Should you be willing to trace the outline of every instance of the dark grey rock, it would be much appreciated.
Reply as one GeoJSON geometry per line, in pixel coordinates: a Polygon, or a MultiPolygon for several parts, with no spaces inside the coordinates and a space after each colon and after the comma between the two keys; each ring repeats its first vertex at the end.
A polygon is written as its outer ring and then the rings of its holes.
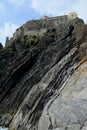
{"type": "Polygon", "coordinates": [[[60,17],[56,17],[45,21],[41,19],[41,20],[32,21],[28,22],[18,29],[17,30],[13,37],[10,41],[9,45],[2,51],[0,51],[0,125],[8,126],[10,130],[52,130],[79,130],[85,127],[84,123],[86,122],[87,112],[86,107],[87,109],[86,86],[86,82],[87,76],[85,70],[87,69],[86,61],[87,51],[87,28],[83,21],[78,18],[72,21],[68,21],[67,16],[60,17]],[[33,35],[37,33],[39,32],[39,36],[38,40],[34,39],[30,41],[33,35]],[[85,73],[81,79],[78,74],[81,69],[81,74],[85,73]],[[45,27],[43,24],[46,24],[46,30],[42,32],[45,27]],[[77,74],[74,79],[72,75],[77,74]],[[27,45],[31,42],[32,44],[27,45]],[[27,32],[27,36],[25,35],[27,32]]]}
{"type": "Polygon", "coordinates": [[[3,49],[3,46],[1,42],[0,45],[0,50],[3,49]]]}

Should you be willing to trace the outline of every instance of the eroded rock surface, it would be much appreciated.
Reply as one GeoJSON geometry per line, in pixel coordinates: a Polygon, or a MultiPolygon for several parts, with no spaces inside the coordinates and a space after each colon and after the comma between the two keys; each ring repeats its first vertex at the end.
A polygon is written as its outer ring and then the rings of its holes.
{"type": "Polygon", "coordinates": [[[61,16],[60,18],[50,19],[47,22],[47,26],[44,26],[45,32],[40,35],[35,35],[28,33],[32,31],[37,31],[36,26],[37,24],[41,32],[42,25],[45,21],[44,20],[27,22],[21,29],[26,32],[28,31],[27,36],[26,33],[15,33],[15,36],[9,41],[8,46],[4,49],[0,51],[0,125],[9,127],[9,130],[86,130],[87,124],[87,96],[86,92],[87,86],[87,44],[87,27],[81,19],[77,18],[74,20],[70,20],[64,15],[64,21],[60,22],[61,16]],[[32,22],[35,25],[30,26],[32,22]]]}
{"type": "Polygon", "coordinates": [[[80,66],[74,73],[71,77],[68,82],[62,90],[60,94],[61,95],[57,95],[48,102],[39,121],[38,129],[41,130],[41,129],[46,130],[51,129],[49,128],[50,126],[52,130],[53,129],[61,128],[65,130],[66,128],[70,130],[79,130],[83,127],[85,122],[87,122],[87,89],[87,62],[86,62],[80,66]]]}

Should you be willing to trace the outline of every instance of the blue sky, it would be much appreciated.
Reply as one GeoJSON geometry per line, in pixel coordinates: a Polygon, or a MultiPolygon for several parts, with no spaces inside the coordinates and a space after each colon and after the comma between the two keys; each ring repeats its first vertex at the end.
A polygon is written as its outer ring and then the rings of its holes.
{"type": "Polygon", "coordinates": [[[0,41],[4,46],[6,36],[7,36],[11,37],[17,28],[19,27],[27,21],[34,19],[38,19],[41,18],[44,14],[50,16],[57,16],[67,14],[70,12],[74,11],[77,12],[78,16],[78,17],[83,18],[86,23],[87,23],[87,18],[86,20],[87,14],[86,16],[87,8],[87,0],[0,0],[0,41]]]}

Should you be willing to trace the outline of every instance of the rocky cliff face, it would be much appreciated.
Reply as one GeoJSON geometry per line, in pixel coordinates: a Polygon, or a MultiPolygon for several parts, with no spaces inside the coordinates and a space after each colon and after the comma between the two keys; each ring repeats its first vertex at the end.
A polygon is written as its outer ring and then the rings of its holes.
{"type": "Polygon", "coordinates": [[[0,50],[0,125],[3,126],[9,127],[9,130],[85,130],[87,126],[87,93],[86,95],[87,87],[87,26],[81,19],[77,18],[73,20],[69,20],[66,15],[61,17],[48,19],[47,21],[45,20],[32,21],[28,22],[19,29],[17,31],[14,36],[9,42],[5,48],[0,50]],[[33,33],[30,32],[33,31],[33,33]]]}

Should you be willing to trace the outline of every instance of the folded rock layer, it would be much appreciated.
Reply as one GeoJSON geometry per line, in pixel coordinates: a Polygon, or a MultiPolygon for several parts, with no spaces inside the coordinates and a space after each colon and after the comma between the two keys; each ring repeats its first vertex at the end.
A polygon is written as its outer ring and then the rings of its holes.
{"type": "Polygon", "coordinates": [[[9,128],[9,130],[85,130],[87,126],[87,96],[86,92],[87,86],[87,26],[82,19],[77,18],[73,20],[69,20],[66,16],[61,16],[59,17],[30,21],[26,23],[16,31],[11,39],[6,43],[6,47],[0,50],[0,125],[5,126],[9,128]]]}

